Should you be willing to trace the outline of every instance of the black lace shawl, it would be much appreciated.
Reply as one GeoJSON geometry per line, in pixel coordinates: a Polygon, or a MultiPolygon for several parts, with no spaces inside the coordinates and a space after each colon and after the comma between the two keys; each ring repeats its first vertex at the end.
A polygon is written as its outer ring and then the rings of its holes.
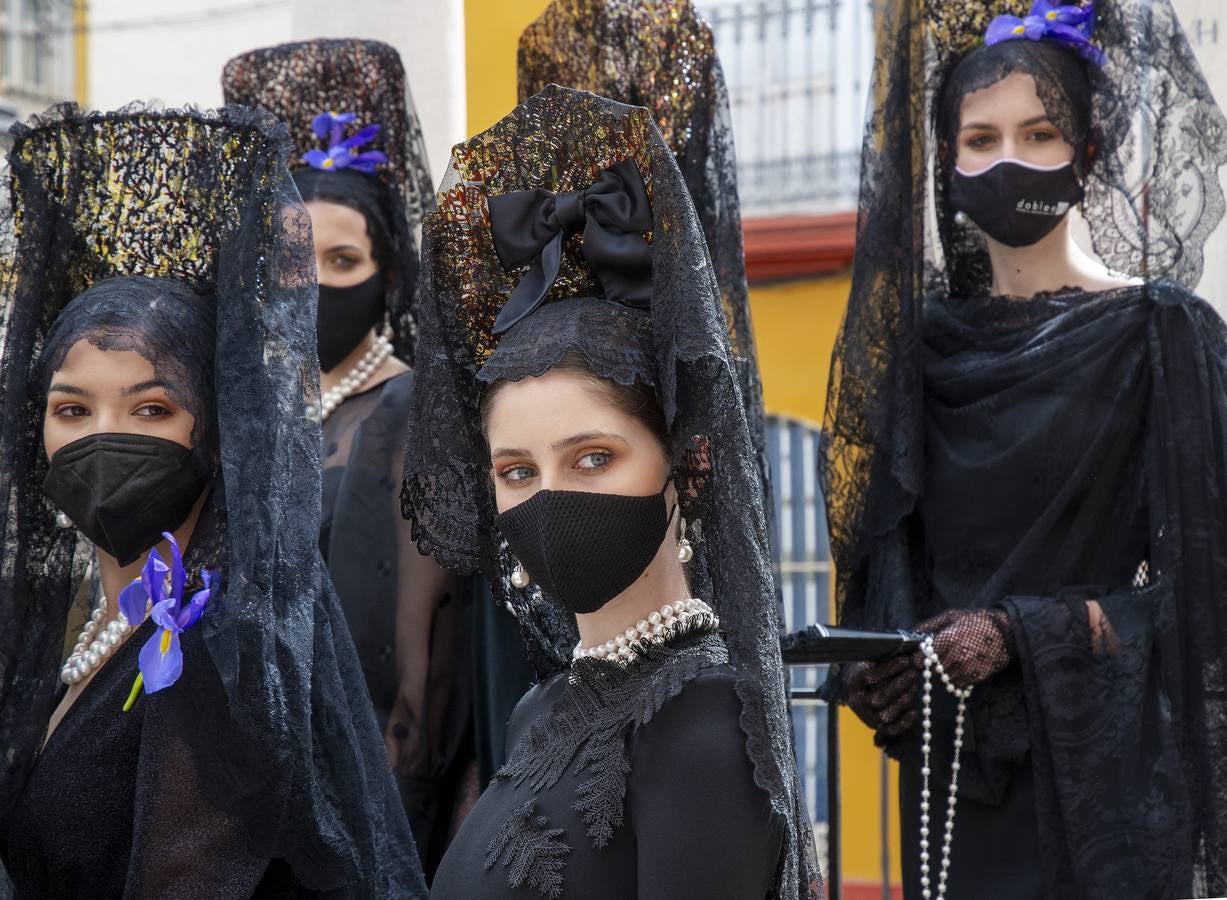
{"type": "Polygon", "coordinates": [[[240,824],[247,851],[268,859],[285,859],[302,885],[341,896],[424,896],[425,886],[339,605],[318,561],[320,431],[305,405],[316,389],[313,253],[309,222],[290,181],[288,135],[266,113],[232,107],[214,112],[149,110],[136,105],[114,113],[88,113],[67,105],[16,129],[9,159],[11,215],[5,216],[0,380],[0,614],[7,624],[0,632],[0,809],[22,788],[54,706],[72,582],[73,534],[54,526],[54,510],[40,491],[46,465],[41,442],[42,399],[33,366],[49,327],[66,302],[92,283],[117,274],[173,277],[216,299],[216,422],[220,471],[188,550],[188,567],[218,567],[223,585],[199,623],[183,635],[184,673],[174,686],[140,701],[147,704],[133,840],[139,851],[128,888],[135,895],[176,879],[182,835],[191,834],[192,810],[206,801],[240,824]],[[155,786],[173,776],[173,790],[155,786]]]}
{"type": "Polygon", "coordinates": [[[743,709],[741,722],[756,778],[787,830],[776,891],[780,897],[811,897],[821,889],[809,826],[793,760],[758,464],[731,359],[719,293],[705,242],[675,159],[646,112],[584,92],[551,86],[524,103],[489,130],[456,147],[438,198],[439,208],[424,224],[423,296],[413,422],[410,431],[403,502],[422,550],[434,553],[445,567],[482,570],[493,582],[496,600],[512,604],[539,677],[547,677],[566,667],[577,638],[574,618],[539,594],[514,589],[507,578],[510,558],[497,530],[487,448],[480,429],[478,370],[497,348],[492,323],[523,272],[504,273],[492,246],[487,197],[541,186],[554,192],[588,187],[596,174],[629,157],[644,178],[653,213],[649,371],[643,371],[643,347],[616,309],[604,318],[605,326],[575,330],[564,317],[543,314],[559,299],[600,297],[599,286],[579,251],[578,238],[565,242],[559,275],[541,310],[518,327],[547,323],[512,378],[547,370],[568,348],[577,352],[603,377],[637,376],[655,387],[669,430],[682,511],[695,536],[695,558],[689,568],[694,594],[709,599],[723,623],[743,709]]]}
{"type": "Polygon", "coordinates": [[[222,73],[224,102],[266,109],[288,126],[295,148],[290,168],[302,167],[301,156],[310,149],[327,149],[311,129],[312,119],[323,111],[354,112],[358,118],[354,127],[378,123],[382,130],[366,148],[385,152],[389,163],[373,174],[391,194],[391,230],[397,264],[395,276],[389,283],[387,306],[395,354],[412,365],[419,273],[419,257],[416,230],[433,205],[434,191],[423,135],[399,54],[393,47],[375,40],[324,38],[252,50],[228,61],[222,73]]]}
{"type": "MultiPolygon", "coordinates": [[[[1162,698],[1145,679],[1162,669],[1179,730],[1170,741],[1156,733],[1156,745],[1177,748],[1181,780],[1162,801],[1174,817],[1164,845],[1196,890],[1226,890],[1224,811],[1227,807],[1222,600],[1227,561],[1222,516],[1223,470],[1221,322],[1179,285],[1197,283],[1205,240],[1225,208],[1217,171],[1227,157],[1224,122],[1167,0],[1101,2],[1097,39],[1108,57],[1105,68],[1090,71],[1094,93],[1092,127],[1100,152],[1088,180],[1084,216],[1094,250],[1110,268],[1145,280],[1129,292],[1067,297],[1067,311],[1042,296],[1029,303],[986,299],[987,253],[973,229],[960,227],[944,199],[941,162],[926,109],[953,64],[995,15],[1028,5],[893,1],[884,10],[863,153],[857,256],[848,310],[835,352],[823,439],[822,481],[830,521],[841,622],[868,627],[906,627],[943,606],[1008,604],[1017,630],[1029,724],[1021,729],[1034,757],[1050,884],[1103,885],[1126,880],[1121,868],[1102,859],[1088,863],[1092,831],[1128,808],[1127,800],[1109,810],[1110,798],[1136,796],[1119,752],[1127,729],[1151,736],[1138,697],[1162,698]],[[973,505],[983,533],[1020,540],[1018,554],[967,554],[967,567],[979,569],[978,588],[934,590],[923,514],[958,498],[941,494],[930,478],[966,447],[934,446],[925,438],[933,414],[930,366],[947,357],[962,368],[952,383],[979,399],[965,411],[986,433],[1015,427],[1008,414],[1033,386],[1072,404],[1079,395],[1136,391],[1104,420],[1124,434],[1118,448],[1070,434],[1064,447],[1089,469],[1057,468],[1059,443],[977,487],[963,485],[957,497],[1029,482],[1036,492],[1026,503],[973,505]],[[1144,503],[1151,521],[1143,533],[1154,590],[1139,602],[1152,605],[1152,619],[1119,613],[1118,597],[1130,581],[1117,573],[1096,583],[1087,553],[1107,532],[1107,497],[1067,528],[1044,503],[1065,503],[1058,492],[1087,490],[1087,472],[1099,469],[1101,490],[1144,503]],[[1076,589],[1094,583],[1129,657],[1098,657],[1061,622],[1053,598],[1097,596],[1076,589]],[[934,355],[934,324],[967,319],[969,307],[981,310],[959,344],[934,355]],[[1131,453],[1146,476],[1144,488],[1132,481],[1113,452],[1131,453]],[[1120,696],[1091,727],[1086,726],[1108,683],[1120,696]],[[1132,381],[1102,382],[1107,366],[1118,366],[1132,381]],[[1094,338],[1104,340],[1105,360],[1089,356],[1094,338]],[[1015,386],[998,394],[988,389],[995,377],[1015,386]],[[1072,745],[1083,755],[1074,767],[1062,754],[1072,745]]],[[[1025,65],[1056,123],[1067,121],[1061,88],[1039,67],[1025,65]]],[[[1122,536],[1104,541],[1132,571],[1122,536]]],[[[1120,862],[1121,843],[1105,840],[1104,857],[1120,862]]],[[[1030,430],[1050,422],[1047,412],[1020,426],[1030,430]]],[[[981,706],[1002,695],[986,688],[974,703],[981,706]]],[[[1001,748],[1019,730],[997,728],[1001,748]]],[[[1008,719],[1008,703],[996,706],[996,725],[1008,719]]]]}
{"type": "Polygon", "coordinates": [[[519,98],[522,102],[551,83],[592,92],[630,105],[647,107],[675,156],[701,224],[720,291],[733,359],[741,387],[744,407],[762,473],[766,513],[773,519],[762,392],[746,280],[736,161],[728,93],[711,29],[690,0],[554,0],[520,36],[517,65],[519,98]]]}

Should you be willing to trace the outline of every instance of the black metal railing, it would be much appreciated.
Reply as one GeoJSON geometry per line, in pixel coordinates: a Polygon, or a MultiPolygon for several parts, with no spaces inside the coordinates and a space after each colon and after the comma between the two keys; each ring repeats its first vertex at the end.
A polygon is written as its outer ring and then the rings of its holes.
{"type": "Polygon", "coordinates": [[[873,56],[873,0],[700,0],[699,7],[712,27],[728,84],[738,159],[739,187],[743,212],[747,216],[831,212],[855,207],[866,96],[873,56]]]}

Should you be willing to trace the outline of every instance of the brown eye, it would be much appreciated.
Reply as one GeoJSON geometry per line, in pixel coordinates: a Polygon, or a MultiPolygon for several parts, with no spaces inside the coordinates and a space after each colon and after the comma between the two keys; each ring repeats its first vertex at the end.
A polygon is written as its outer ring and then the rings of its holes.
{"type": "Polygon", "coordinates": [[[171,411],[166,407],[160,404],[153,403],[143,405],[133,412],[134,415],[149,417],[161,417],[170,415],[171,411]]]}
{"type": "Polygon", "coordinates": [[[80,417],[89,415],[89,410],[78,404],[67,404],[56,408],[53,414],[58,417],[71,418],[80,417]]]}
{"type": "Polygon", "coordinates": [[[977,135],[967,141],[967,146],[976,150],[983,150],[990,146],[993,142],[993,138],[988,135],[977,135]]]}

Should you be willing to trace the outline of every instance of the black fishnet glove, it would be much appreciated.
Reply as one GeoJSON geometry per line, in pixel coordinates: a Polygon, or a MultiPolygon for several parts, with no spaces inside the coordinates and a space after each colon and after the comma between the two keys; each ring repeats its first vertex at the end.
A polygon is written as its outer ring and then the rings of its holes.
{"type": "Polygon", "coordinates": [[[849,668],[845,680],[846,703],[864,723],[874,730],[878,741],[898,737],[912,727],[918,716],[915,701],[918,691],[920,671],[911,655],[899,655],[877,663],[859,663],[849,668]]]}
{"type": "MultiPolygon", "coordinates": [[[[993,608],[950,609],[916,626],[918,632],[934,635],[934,647],[944,670],[956,687],[964,689],[980,683],[1008,666],[1017,656],[1011,632],[1009,619],[1004,610],[993,608]]],[[[912,657],[916,665],[923,667],[924,655],[919,651],[912,657]]]]}

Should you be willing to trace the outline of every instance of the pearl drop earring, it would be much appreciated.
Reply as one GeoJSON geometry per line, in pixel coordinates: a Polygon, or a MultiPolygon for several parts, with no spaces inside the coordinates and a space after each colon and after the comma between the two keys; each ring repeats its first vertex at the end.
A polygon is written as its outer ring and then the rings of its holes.
{"type": "Polygon", "coordinates": [[[954,217],[954,222],[960,226],[967,226],[970,220],[967,214],[961,210],[955,212],[954,217]]]}
{"type": "Polygon", "coordinates": [[[527,587],[530,583],[530,578],[528,574],[521,564],[517,563],[512,572],[510,579],[513,586],[521,590],[527,587]]]}
{"type": "Polygon", "coordinates": [[[693,557],[693,548],[690,542],[686,537],[686,522],[683,516],[680,520],[680,536],[678,542],[678,550],[677,554],[679,562],[683,564],[689,563],[693,557]]]}
{"type": "Polygon", "coordinates": [[[58,511],[55,517],[55,522],[58,527],[64,529],[73,528],[73,521],[62,511],[58,511]]]}

